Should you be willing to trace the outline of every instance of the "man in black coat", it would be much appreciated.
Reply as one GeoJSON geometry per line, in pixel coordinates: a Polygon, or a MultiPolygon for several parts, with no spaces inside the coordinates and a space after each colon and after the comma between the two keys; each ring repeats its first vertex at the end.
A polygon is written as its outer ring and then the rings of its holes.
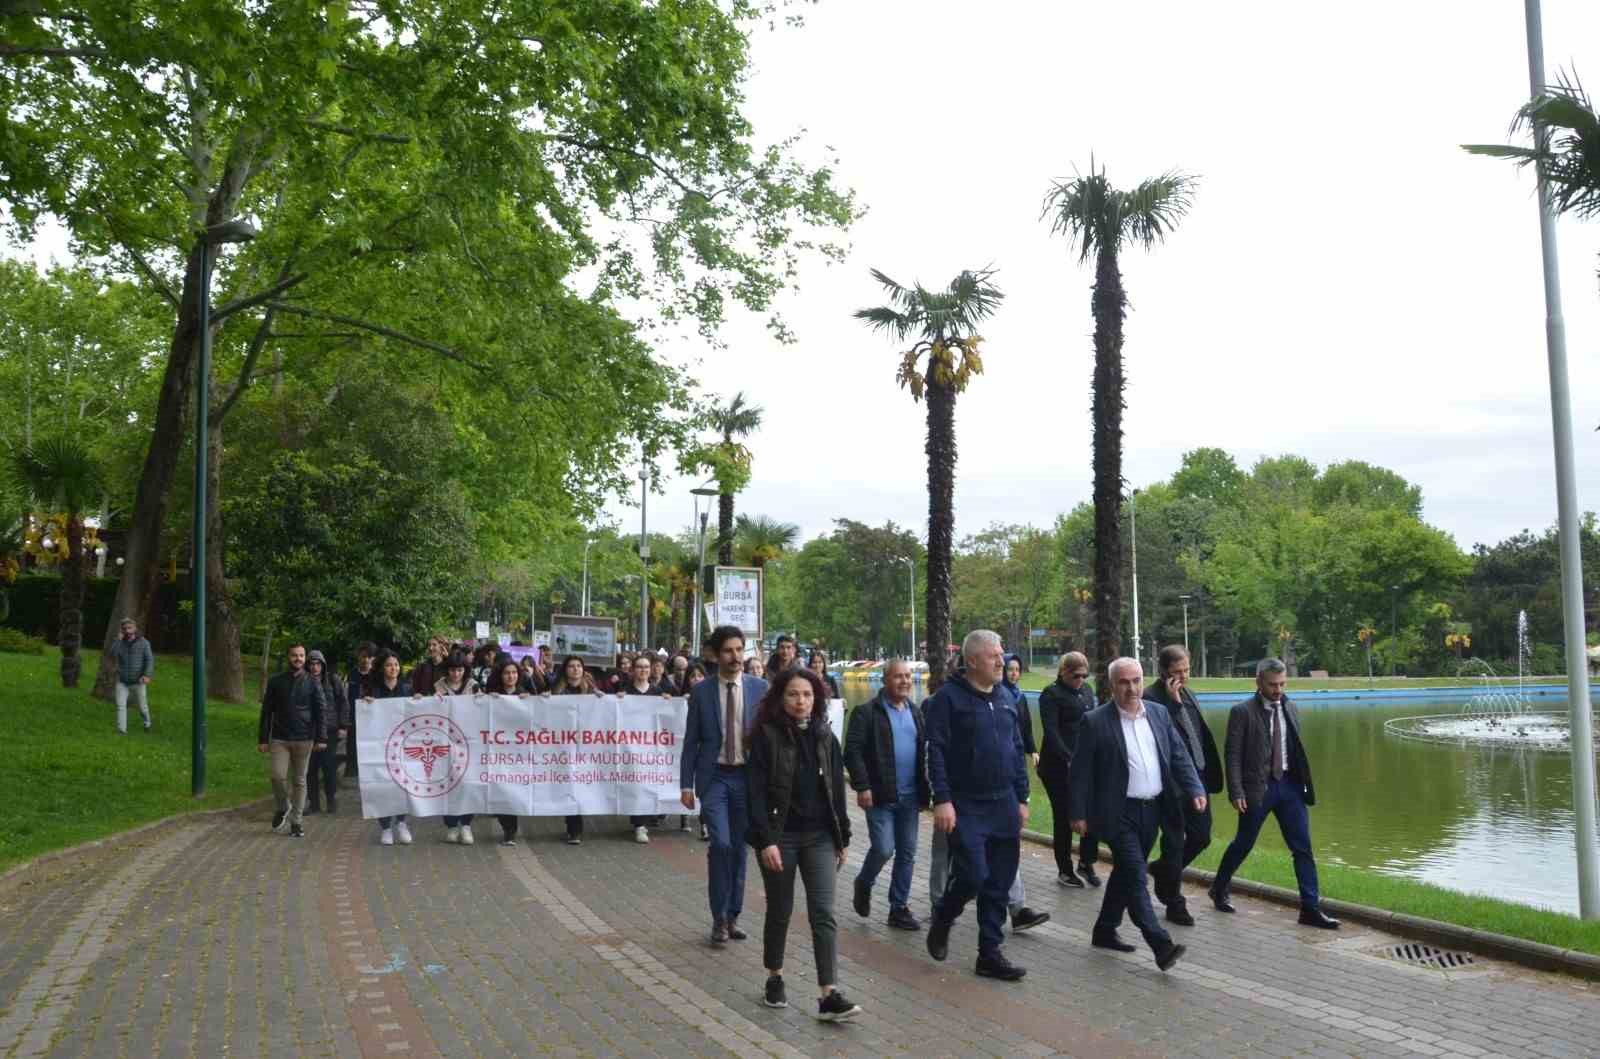
{"type": "Polygon", "coordinates": [[[1092,935],[1093,946],[1125,952],[1136,950],[1116,933],[1126,911],[1154,952],[1159,969],[1169,970],[1187,950],[1173,941],[1154,914],[1146,884],[1146,861],[1159,827],[1181,820],[1185,801],[1200,811],[1208,801],[1182,740],[1164,706],[1143,700],[1143,674],[1138,660],[1120,657],[1107,668],[1114,700],[1092,711],[1083,721],[1071,774],[1072,804],[1080,815],[1072,821],[1072,829],[1081,835],[1091,830],[1113,851],[1113,869],[1092,935]]]}
{"type": "MultiPolygon", "coordinates": [[[[1219,793],[1223,787],[1223,771],[1214,738],[1187,686],[1191,661],[1185,647],[1176,644],[1163,647],[1158,656],[1159,679],[1145,691],[1145,699],[1165,706],[1182,738],[1182,745],[1190,757],[1208,794],[1219,793]]],[[[1211,843],[1212,815],[1209,803],[1200,811],[1186,803],[1181,827],[1162,827],[1160,859],[1150,866],[1156,896],[1166,907],[1166,919],[1178,925],[1193,926],[1195,922],[1187,907],[1181,888],[1182,872],[1211,843]]]]}
{"type": "Polygon", "coordinates": [[[1291,853],[1300,896],[1300,924],[1325,929],[1338,929],[1339,921],[1321,911],[1317,872],[1311,846],[1308,808],[1316,803],[1311,771],[1304,749],[1297,710],[1284,693],[1288,676],[1283,661],[1268,657],[1257,665],[1257,694],[1231,708],[1226,739],[1228,795],[1240,815],[1236,836],[1224,854],[1209,893],[1216,908],[1224,912],[1234,912],[1228,893],[1231,879],[1251,850],[1268,813],[1276,816],[1285,843],[1291,853]]]}
{"type": "Polygon", "coordinates": [[[264,689],[258,726],[258,751],[271,756],[270,778],[276,804],[272,830],[298,838],[303,837],[302,818],[307,795],[307,771],[312,751],[326,750],[329,712],[321,683],[306,670],[307,650],[302,644],[292,644],[287,652],[287,668],[269,680],[264,689]]]}
{"type": "Polygon", "coordinates": [[[1074,651],[1061,656],[1057,679],[1040,693],[1039,708],[1043,736],[1037,769],[1051,805],[1054,824],[1054,853],[1060,885],[1082,888],[1085,882],[1097,887],[1101,884],[1094,867],[1098,857],[1098,843],[1093,834],[1085,834],[1079,841],[1080,875],[1073,870],[1071,833],[1070,769],[1081,720],[1097,705],[1093,691],[1087,682],[1089,663],[1082,653],[1074,651]]]}

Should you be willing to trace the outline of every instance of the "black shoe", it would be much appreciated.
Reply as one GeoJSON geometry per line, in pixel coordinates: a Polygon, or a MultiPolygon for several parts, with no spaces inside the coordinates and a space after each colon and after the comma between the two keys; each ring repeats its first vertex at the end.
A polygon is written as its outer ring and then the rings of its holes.
{"type": "Polygon", "coordinates": [[[870,915],[871,907],[871,884],[863,884],[862,880],[858,879],[854,881],[853,900],[853,908],[858,916],[865,918],[870,915]]]}
{"type": "Polygon", "coordinates": [[[303,811],[303,815],[316,815],[321,813],[320,805],[312,804],[307,806],[303,811]]]}
{"type": "Polygon", "coordinates": [[[944,961],[948,954],[948,943],[951,926],[950,922],[940,920],[936,913],[932,918],[926,941],[928,953],[937,961],[944,961]]]}
{"type": "Polygon", "coordinates": [[[729,920],[726,925],[726,930],[730,940],[738,941],[747,940],[749,936],[746,932],[739,927],[736,920],[729,920]]]}
{"type": "Polygon", "coordinates": [[[892,928],[910,931],[919,931],[923,928],[921,922],[905,907],[891,909],[887,918],[887,925],[892,928]]]}
{"type": "Polygon", "coordinates": [[[1164,972],[1170,970],[1186,952],[1186,946],[1182,944],[1170,944],[1155,957],[1158,968],[1164,972]]]}
{"type": "Polygon", "coordinates": [[[1235,913],[1236,909],[1231,902],[1227,889],[1220,889],[1213,885],[1208,891],[1208,895],[1217,911],[1225,913],[1235,913]]]}
{"type": "Polygon", "coordinates": [[[1051,918],[1050,913],[1036,911],[1024,906],[1016,911],[1011,917],[1012,929],[1014,933],[1019,933],[1045,923],[1051,918]]]}
{"type": "Polygon", "coordinates": [[[1167,906],[1166,913],[1166,919],[1173,924],[1189,927],[1196,926],[1196,921],[1192,915],[1187,909],[1186,904],[1175,903],[1167,906]]]}
{"type": "Polygon", "coordinates": [[[1069,871],[1058,874],[1058,884],[1067,887],[1080,888],[1084,888],[1086,884],[1083,879],[1079,878],[1076,874],[1069,871]]]}
{"type": "Polygon", "coordinates": [[[276,811],[272,819],[271,830],[276,833],[286,833],[285,823],[287,816],[286,811],[276,811]]]}
{"type": "Polygon", "coordinates": [[[1091,942],[1092,946],[1119,952],[1130,953],[1137,951],[1137,947],[1123,941],[1114,930],[1108,933],[1093,933],[1091,942]]]}
{"type": "Polygon", "coordinates": [[[762,1001],[763,1005],[770,1008],[788,1008],[784,979],[778,975],[771,975],[767,980],[764,995],[762,1001]]]}
{"type": "Polygon", "coordinates": [[[568,833],[565,838],[565,844],[572,846],[580,846],[582,843],[582,839],[580,835],[568,833]]]}
{"type": "Polygon", "coordinates": [[[1325,914],[1318,908],[1302,909],[1299,915],[1298,922],[1302,925],[1329,930],[1339,929],[1341,924],[1339,920],[1325,914]]]}
{"type": "Polygon", "coordinates": [[[994,978],[1004,981],[1018,981],[1026,975],[1026,969],[1011,963],[1001,952],[997,951],[989,955],[979,955],[976,962],[975,971],[978,976],[994,978]]]}
{"type": "Polygon", "coordinates": [[[302,838],[305,836],[305,832],[300,824],[292,824],[289,833],[291,838],[302,838]]]}
{"type": "Polygon", "coordinates": [[[1088,884],[1091,887],[1097,888],[1101,886],[1101,881],[1092,864],[1082,864],[1079,869],[1079,873],[1088,884]]]}
{"type": "Polygon", "coordinates": [[[818,1018],[823,1021],[843,1021],[851,1019],[860,1013],[861,1008],[847,999],[841,992],[836,989],[829,993],[819,1001],[818,1018]]]}
{"type": "Polygon", "coordinates": [[[327,800],[326,811],[327,815],[332,815],[336,813],[337,809],[336,803],[336,799],[330,795],[327,800]]]}
{"type": "Polygon", "coordinates": [[[726,944],[729,937],[726,925],[721,923],[716,923],[713,927],[710,934],[710,944],[715,947],[720,947],[726,944]]]}

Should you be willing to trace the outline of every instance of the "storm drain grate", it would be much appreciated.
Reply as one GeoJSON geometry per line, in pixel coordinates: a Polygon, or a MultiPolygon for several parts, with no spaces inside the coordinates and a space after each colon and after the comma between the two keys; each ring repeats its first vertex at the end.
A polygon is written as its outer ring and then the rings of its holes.
{"type": "Polygon", "coordinates": [[[1386,958],[1417,966],[1441,970],[1452,970],[1475,966],[1474,956],[1467,953],[1442,949],[1419,943],[1404,943],[1385,947],[1379,953],[1386,958]]]}

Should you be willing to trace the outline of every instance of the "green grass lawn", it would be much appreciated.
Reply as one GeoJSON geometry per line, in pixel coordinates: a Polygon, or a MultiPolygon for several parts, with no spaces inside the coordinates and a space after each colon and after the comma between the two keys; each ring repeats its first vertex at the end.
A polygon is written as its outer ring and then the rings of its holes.
{"type": "Polygon", "coordinates": [[[88,696],[100,653],[86,649],[82,686],[72,691],[60,687],[58,654],[52,650],[41,657],[0,652],[0,712],[8,730],[5,789],[12,792],[0,821],[0,871],[46,852],[99,838],[177,813],[232,806],[269,795],[266,759],[254,749],[258,707],[210,702],[208,709],[207,792],[200,798],[191,797],[191,698],[190,659],[161,655],[149,693],[155,729],[144,734],[137,709],[130,705],[129,735],[115,732],[115,705],[88,696]]]}

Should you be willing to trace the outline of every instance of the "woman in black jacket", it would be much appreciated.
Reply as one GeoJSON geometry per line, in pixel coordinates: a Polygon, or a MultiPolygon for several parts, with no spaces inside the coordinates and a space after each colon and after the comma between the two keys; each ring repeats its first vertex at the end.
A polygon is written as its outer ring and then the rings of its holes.
{"type": "MultiPolygon", "coordinates": [[[[364,685],[364,699],[369,702],[378,698],[410,698],[411,690],[409,683],[400,677],[401,668],[400,659],[393,651],[384,650],[377,659],[369,679],[364,685]]],[[[395,816],[385,816],[377,818],[380,828],[380,845],[394,845],[397,839],[401,845],[412,845],[413,838],[407,823],[407,815],[402,813],[395,816]]]]}
{"type": "Polygon", "coordinates": [[[861,1011],[836,988],[837,937],[833,912],[835,876],[843,863],[850,836],[841,747],[818,708],[828,692],[816,673],[796,668],[779,673],[763,699],[750,740],[748,772],[750,844],[757,850],[767,899],[762,958],[768,975],[763,1003],[771,1008],[788,1006],[782,972],[797,870],[805,888],[820,992],[818,1018],[829,1022],[852,1018],[861,1011]]]}
{"type": "Polygon", "coordinates": [[[1098,856],[1098,844],[1094,836],[1086,834],[1079,839],[1080,875],[1072,868],[1070,820],[1074,817],[1069,795],[1070,766],[1076,745],[1078,727],[1085,714],[1096,706],[1094,694],[1087,682],[1089,667],[1086,657],[1077,651],[1061,655],[1057,679],[1040,693],[1039,706],[1043,740],[1037,771],[1049,799],[1054,821],[1055,857],[1060,885],[1082,888],[1086,881],[1095,886],[1101,884],[1093,868],[1098,856]]]}
{"type": "Polygon", "coordinates": [[[325,656],[320,650],[311,650],[308,655],[307,670],[321,684],[329,718],[326,723],[327,747],[310,755],[306,816],[321,812],[321,797],[325,792],[327,813],[336,813],[336,798],[338,787],[338,743],[351,726],[353,711],[344,683],[328,671],[325,656]]]}

